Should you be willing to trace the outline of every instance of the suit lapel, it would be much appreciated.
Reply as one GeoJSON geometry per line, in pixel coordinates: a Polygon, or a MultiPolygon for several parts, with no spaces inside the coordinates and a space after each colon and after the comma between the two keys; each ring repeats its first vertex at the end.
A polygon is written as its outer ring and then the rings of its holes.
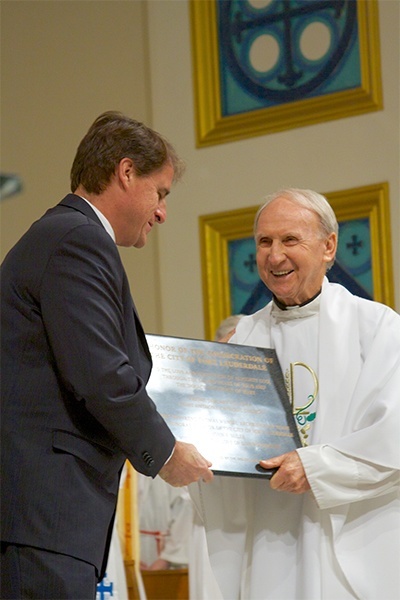
{"type": "MultiPolygon", "coordinates": [[[[148,345],[145,333],[142,326],[140,319],[130,292],[129,293],[131,299],[136,331],[138,340],[141,348],[145,355],[148,361],[152,364],[152,359],[150,351],[148,345]]],[[[129,290],[129,284],[125,273],[126,283],[129,290]]]]}

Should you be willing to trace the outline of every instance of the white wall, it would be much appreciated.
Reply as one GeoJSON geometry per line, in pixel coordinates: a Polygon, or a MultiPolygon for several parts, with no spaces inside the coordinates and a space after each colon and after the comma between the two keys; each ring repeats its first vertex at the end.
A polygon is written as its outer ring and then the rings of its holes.
{"type": "MultiPolygon", "coordinates": [[[[18,173],[22,178],[24,187],[23,192],[3,201],[1,205],[1,254],[2,258],[26,230],[47,208],[56,204],[69,192],[69,173],[78,144],[95,118],[105,110],[119,110],[151,125],[151,100],[147,43],[146,0],[123,1],[113,0],[48,0],[1,0],[1,172],[18,173]]],[[[150,236],[148,245],[140,251],[122,249],[121,251],[133,292],[145,326],[156,330],[160,325],[156,236],[150,236]]]]}
{"type": "Polygon", "coordinates": [[[169,201],[168,222],[159,230],[163,333],[171,335],[203,338],[203,306],[198,221],[199,215],[257,205],[269,193],[283,186],[306,187],[326,192],[388,181],[390,186],[393,249],[397,310],[400,306],[399,186],[399,2],[390,0],[379,1],[384,110],[363,115],[200,149],[195,149],[194,107],[188,2],[180,0],[151,0],[149,4],[150,55],[152,92],[154,102],[153,125],[169,137],[186,160],[188,168],[184,183],[177,186],[169,201]]]}

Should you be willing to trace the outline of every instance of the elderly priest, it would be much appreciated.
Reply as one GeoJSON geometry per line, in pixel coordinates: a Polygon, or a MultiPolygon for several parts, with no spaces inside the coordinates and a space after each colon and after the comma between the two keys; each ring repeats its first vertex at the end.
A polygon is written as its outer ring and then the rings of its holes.
{"type": "Polygon", "coordinates": [[[324,197],[310,190],[280,190],[269,198],[256,215],[255,230],[258,269],[261,279],[273,294],[273,300],[257,313],[242,318],[229,342],[251,346],[275,348],[290,391],[294,414],[303,444],[301,448],[277,457],[260,456],[260,465],[265,468],[278,467],[271,479],[230,477],[216,477],[211,485],[191,484],[191,493],[203,518],[212,572],[222,598],[228,600],[286,599],[295,600],[400,598],[399,572],[400,558],[399,464],[400,460],[400,316],[387,306],[355,296],[340,285],[329,282],[325,274],[334,261],[337,247],[338,226],[334,213],[324,197]]]}

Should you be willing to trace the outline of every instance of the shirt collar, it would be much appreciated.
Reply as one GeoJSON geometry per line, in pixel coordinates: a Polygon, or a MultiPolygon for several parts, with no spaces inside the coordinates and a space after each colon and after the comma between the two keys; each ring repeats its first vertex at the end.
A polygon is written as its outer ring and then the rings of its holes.
{"type": "Polygon", "coordinates": [[[321,295],[319,294],[307,302],[300,305],[288,307],[288,309],[281,310],[275,302],[272,302],[272,306],[271,315],[277,322],[288,321],[295,319],[300,319],[312,316],[319,312],[320,306],[321,295]]]}

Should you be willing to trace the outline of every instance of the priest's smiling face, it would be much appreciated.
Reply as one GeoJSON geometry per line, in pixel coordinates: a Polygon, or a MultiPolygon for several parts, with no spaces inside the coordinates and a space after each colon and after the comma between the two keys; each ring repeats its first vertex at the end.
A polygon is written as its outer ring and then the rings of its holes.
{"type": "Polygon", "coordinates": [[[282,303],[288,306],[293,306],[304,303],[317,294],[321,287],[328,263],[334,258],[337,243],[336,236],[333,232],[328,236],[323,232],[318,215],[314,212],[284,197],[279,197],[272,201],[260,214],[256,229],[257,263],[259,274],[263,282],[278,299],[282,303]]]}

